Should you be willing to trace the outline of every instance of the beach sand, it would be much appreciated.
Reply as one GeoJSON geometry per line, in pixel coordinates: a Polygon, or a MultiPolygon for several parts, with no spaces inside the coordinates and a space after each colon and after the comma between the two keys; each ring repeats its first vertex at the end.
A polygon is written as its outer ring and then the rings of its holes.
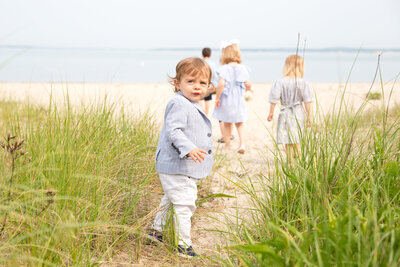
{"type": "MultiPolygon", "coordinates": [[[[165,106],[169,99],[174,95],[173,88],[170,84],[166,83],[0,83],[0,100],[29,101],[38,105],[48,105],[51,97],[56,101],[63,104],[66,96],[68,95],[72,106],[78,107],[83,104],[86,105],[104,101],[107,97],[107,102],[114,103],[118,106],[124,105],[128,110],[133,112],[149,110],[155,114],[157,118],[162,118],[165,106]]],[[[345,84],[327,83],[312,83],[318,104],[325,113],[332,111],[336,99],[340,100],[342,92],[345,90],[344,98],[356,108],[363,102],[368,91],[383,93],[380,84],[374,84],[371,89],[371,83],[351,83],[347,84],[345,89],[345,84]]],[[[254,94],[252,100],[247,102],[249,111],[249,118],[247,122],[247,129],[257,125],[260,123],[252,124],[259,119],[265,124],[269,109],[268,102],[268,96],[272,83],[255,83],[253,86],[254,94]]],[[[393,94],[391,98],[391,103],[399,101],[400,89],[400,83],[389,82],[383,84],[386,99],[388,97],[391,89],[393,88],[393,94]]],[[[381,102],[379,101],[371,101],[368,105],[373,106],[381,102]]],[[[277,110],[279,114],[279,107],[277,110]]]]}
{"type": "MultiPolygon", "coordinates": [[[[217,221],[223,219],[226,214],[235,212],[234,206],[245,207],[249,205],[245,195],[237,190],[223,175],[234,181],[239,181],[243,175],[255,175],[265,168],[266,162],[272,162],[277,116],[279,112],[279,106],[275,110],[275,115],[272,123],[266,122],[269,110],[268,97],[272,83],[254,83],[253,87],[254,93],[252,100],[247,101],[249,117],[245,123],[246,147],[246,154],[240,155],[234,151],[238,145],[237,133],[234,131],[235,138],[230,151],[224,150],[222,145],[216,142],[221,135],[217,120],[212,119],[216,160],[213,172],[207,182],[212,193],[223,193],[236,195],[237,199],[219,199],[206,204],[196,212],[193,218],[193,243],[198,252],[207,255],[214,255],[216,244],[225,245],[224,240],[220,240],[218,233],[207,231],[207,229],[222,228],[223,224],[217,221]]],[[[78,108],[82,105],[87,105],[102,102],[106,98],[108,103],[114,103],[117,111],[122,105],[129,112],[136,114],[147,110],[154,114],[161,128],[165,106],[168,101],[174,94],[172,86],[166,83],[52,83],[0,83],[1,101],[27,101],[39,105],[48,105],[52,95],[53,100],[61,104],[65,104],[65,98],[68,94],[72,106],[78,108]]],[[[339,106],[342,94],[348,106],[357,109],[364,101],[367,93],[372,85],[368,83],[348,83],[345,90],[345,84],[325,83],[312,83],[317,101],[313,105],[313,111],[320,110],[320,114],[327,114],[333,112],[335,106],[339,106]]],[[[390,104],[400,103],[400,83],[395,83],[383,83],[385,99],[388,99],[391,89],[393,89],[390,104]]],[[[381,100],[372,100],[367,103],[366,109],[377,107],[381,105],[381,100]]],[[[370,92],[382,92],[381,86],[375,83],[370,92]]],[[[119,262],[126,256],[123,251],[119,256],[119,262]]],[[[146,264],[146,259],[142,259],[141,264],[146,264]]],[[[213,108],[215,99],[214,95],[212,103],[213,108]]]]}
{"type": "MultiPolygon", "coordinates": [[[[0,83],[0,100],[21,101],[27,101],[39,105],[47,106],[51,98],[58,103],[63,105],[68,94],[71,106],[78,108],[82,105],[90,105],[101,102],[106,99],[108,104],[115,104],[116,111],[122,106],[129,112],[135,114],[149,110],[161,125],[166,104],[174,94],[172,85],[165,83],[0,83]]],[[[255,83],[253,86],[254,94],[251,100],[247,102],[249,117],[245,124],[246,144],[248,152],[242,157],[256,159],[254,153],[264,146],[272,146],[272,140],[271,136],[275,136],[275,129],[279,106],[275,110],[274,122],[270,123],[266,120],[269,111],[268,96],[272,83],[255,83]]],[[[346,85],[331,83],[317,83],[312,84],[315,94],[316,100],[313,105],[313,111],[322,114],[331,113],[336,105],[338,108],[343,94],[348,106],[356,109],[365,101],[365,97],[369,90],[382,93],[381,84],[375,84],[372,88],[370,83],[350,83],[346,85]]],[[[391,105],[400,101],[400,83],[391,83],[383,84],[385,97],[387,100],[392,88],[391,105]]],[[[221,137],[218,122],[211,118],[213,126],[214,141],[221,137]]],[[[366,108],[373,108],[382,104],[380,100],[368,101],[366,108]]],[[[214,95],[211,105],[211,115],[214,105],[215,96],[214,95]]],[[[232,144],[233,148],[237,145],[237,138],[232,144]]]]}

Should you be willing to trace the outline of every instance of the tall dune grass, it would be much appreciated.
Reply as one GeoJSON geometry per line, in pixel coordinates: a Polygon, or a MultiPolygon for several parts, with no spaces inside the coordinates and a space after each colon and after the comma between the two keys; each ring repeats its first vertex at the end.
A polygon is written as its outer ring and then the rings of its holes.
{"type": "Polygon", "coordinates": [[[95,265],[107,259],[128,241],[137,238],[136,234],[146,221],[146,216],[153,207],[149,203],[148,193],[155,173],[153,157],[156,143],[156,129],[151,116],[145,113],[134,117],[128,115],[105,100],[104,103],[83,107],[77,110],[72,109],[67,98],[63,107],[52,102],[47,108],[34,107],[28,103],[0,102],[0,134],[6,138],[7,133],[16,136],[15,140],[24,139],[23,150],[29,153],[16,159],[13,182],[9,185],[13,167],[10,153],[2,148],[0,152],[0,222],[6,221],[0,239],[0,265],[13,266],[25,265],[62,266],[82,266],[95,265]]]}
{"type": "MultiPolygon", "coordinates": [[[[400,110],[399,105],[390,109],[385,104],[384,93],[380,108],[365,111],[366,103],[356,112],[346,110],[346,105],[341,105],[339,112],[328,116],[321,115],[321,123],[313,130],[305,131],[301,145],[301,153],[298,159],[288,166],[284,155],[275,149],[275,161],[272,166],[266,166],[262,175],[248,178],[245,190],[254,206],[250,217],[238,218],[238,222],[227,223],[232,233],[231,244],[227,249],[229,257],[222,261],[224,265],[231,266],[239,265],[250,266],[400,266],[400,110]]],[[[345,102],[343,96],[340,101],[345,102]]]]}

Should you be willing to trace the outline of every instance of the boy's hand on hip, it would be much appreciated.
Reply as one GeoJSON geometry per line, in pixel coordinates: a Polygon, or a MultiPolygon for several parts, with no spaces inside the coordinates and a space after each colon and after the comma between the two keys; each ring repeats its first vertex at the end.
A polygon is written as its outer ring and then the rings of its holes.
{"type": "Polygon", "coordinates": [[[201,163],[205,158],[203,154],[207,154],[208,153],[204,150],[196,148],[197,149],[192,150],[189,154],[188,152],[188,156],[194,160],[195,162],[199,162],[201,163]]]}
{"type": "Polygon", "coordinates": [[[215,107],[218,108],[220,104],[220,100],[218,99],[216,99],[215,103],[215,107]]]}

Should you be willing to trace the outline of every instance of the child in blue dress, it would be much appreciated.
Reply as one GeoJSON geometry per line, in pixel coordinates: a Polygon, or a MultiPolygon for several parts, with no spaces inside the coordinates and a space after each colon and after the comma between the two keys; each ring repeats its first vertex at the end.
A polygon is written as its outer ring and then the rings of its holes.
{"type": "Polygon", "coordinates": [[[211,171],[213,162],[212,147],[212,130],[210,121],[199,105],[199,101],[203,99],[211,83],[211,69],[205,61],[199,58],[185,58],[176,65],[176,76],[172,78],[176,94],[167,104],[164,116],[164,123],[160,135],[156,155],[156,170],[159,174],[164,194],[160,204],[160,209],[156,215],[149,238],[154,241],[163,241],[162,232],[165,226],[168,208],[172,205],[175,211],[175,226],[179,240],[177,250],[180,256],[189,257],[198,256],[193,250],[190,233],[191,229],[191,218],[196,208],[195,202],[197,198],[197,184],[199,180],[209,175],[211,171]]]}
{"type": "Polygon", "coordinates": [[[219,79],[216,94],[215,108],[212,116],[218,120],[223,122],[223,139],[227,148],[229,148],[233,128],[233,124],[235,125],[239,136],[239,141],[240,143],[237,152],[242,154],[245,153],[245,144],[243,130],[243,124],[247,117],[248,116],[245,102],[245,90],[252,91],[249,79],[249,71],[247,67],[241,64],[241,54],[237,41],[233,39],[233,41],[223,44],[222,48],[221,63],[221,67],[217,71],[219,79]]]}
{"type": "Polygon", "coordinates": [[[304,62],[303,58],[297,55],[292,55],[287,57],[283,70],[283,78],[275,82],[271,89],[269,97],[270,109],[267,121],[272,121],[276,104],[279,102],[281,103],[277,127],[277,144],[285,144],[285,149],[289,159],[296,156],[300,151],[300,141],[305,122],[307,119],[307,127],[311,127],[311,115],[310,111],[311,103],[313,100],[313,91],[311,86],[307,81],[303,80],[304,72],[304,62]],[[304,109],[302,104],[302,103],[304,103],[304,109]]]}

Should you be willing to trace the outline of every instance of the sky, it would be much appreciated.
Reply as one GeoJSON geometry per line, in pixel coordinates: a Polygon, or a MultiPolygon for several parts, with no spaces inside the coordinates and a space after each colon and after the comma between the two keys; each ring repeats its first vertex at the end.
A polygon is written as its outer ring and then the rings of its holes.
{"type": "Polygon", "coordinates": [[[0,0],[0,45],[16,45],[58,47],[119,48],[195,48],[207,46],[217,48],[222,40],[239,39],[241,48],[291,48],[296,46],[299,32],[301,37],[301,45],[311,48],[343,47],[364,48],[400,48],[400,0],[195,0],[30,0],[0,0]]]}

